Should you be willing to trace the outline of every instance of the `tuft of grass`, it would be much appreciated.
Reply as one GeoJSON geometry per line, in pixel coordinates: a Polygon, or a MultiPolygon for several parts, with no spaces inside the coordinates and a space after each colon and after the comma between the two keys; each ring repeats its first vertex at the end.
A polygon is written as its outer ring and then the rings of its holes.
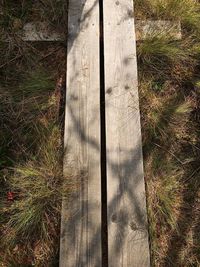
{"type": "MultiPolygon", "coordinates": [[[[25,256],[20,259],[24,262],[28,261],[27,255],[36,266],[49,266],[54,259],[54,255],[58,251],[60,222],[61,201],[63,193],[70,198],[71,193],[75,190],[76,186],[71,180],[73,178],[69,176],[69,181],[63,188],[63,182],[61,134],[59,125],[54,124],[48,119],[44,124],[43,120],[39,130],[37,129],[39,135],[36,152],[34,154],[32,151],[25,157],[28,158],[21,163],[16,162],[13,168],[9,168],[5,177],[6,181],[6,187],[14,196],[14,200],[10,202],[6,200],[6,192],[2,194],[0,199],[2,204],[0,208],[0,218],[2,218],[1,235],[2,235],[1,246],[6,251],[7,255],[11,252],[16,250],[16,248],[23,247],[23,251],[19,250],[18,254],[25,256]]],[[[10,259],[15,259],[15,256],[10,259]]],[[[18,264],[21,262],[17,260],[18,264]]]]}
{"type": "Polygon", "coordinates": [[[44,71],[44,69],[37,69],[37,70],[30,72],[27,73],[27,75],[25,75],[24,81],[21,85],[21,89],[25,98],[27,94],[30,98],[33,94],[33,96],[38,96],[38,94],[41,95],[45,93],[45,91],[52,91],[54,88],[54,82],[50,76],[49,78],[49,74],[44,71]]]}
{"type": "MultiPolygon", "coordinates": [[[[25,70],[21,76],[23,80],[15,85],[15,75],[14,78],[14,86],[11,82],[6,87],[4,83],[1,91],[0,89],[0,98],[1,102],[0,113],[1,132],[0,145],[1,154],[0,157],[0,217],[1,249],[0,256],[3,258],[6,265],[17,266],[27,266],[31,262],[39,266],[50,266],[58,250],[59,236],[59,225],[61,205],[61,199],[63,191],[62,184],[62,150],[61,133],[59,112],[60,96],[61,98],[59,85],[55,85],[55,77],[51,73],[46,71],[41,66],[29,71],[25,70]],[[12,192],[15,198],[11,201],[7,200],[7,196],[8,192],[12,192]]],[[[66,195],[71,192],[72,187],[64,188],[66,195]]]]}
{"type": "Polygon", "coordinates": [[[140,76],[143,72],[145,76],[149,73],[155,76],[160,77],[160,79],[166,79],[171,76],[172,79],[176,79],[180,83],[188,79],[190,79],[193,74],[193,71],[197,64],[197,60],[196,60],[195,55],[191,50],[192,42],[191,40],[179,41],[175,41],[169,36],[167,37],[163,35],[158,35],[156,36],[152,36],[141,42],[138,42],[137,49],[138,63],[139,61],[140,76]]]}
{"type": "Polygon", "coordinates": [[[151,36],[147,39],[137,43],[137,47],[139,78],[139,90],[141,114],[144,158],[149,224],[149,229],[151,245],[152,266],[158,267],[177,266],[198,266],[200,261],[199,246],[199,227],[195,224],[199,217],[198,205],[199,187],[199,125],[199,78],[200,55],[199,44],[199,27],[200,23],[199,10],[199,1],[187,0],[161,0],[157,1],[151,0],[135,0],[136,19],[153,19],[180,21],[182,29],[182,40],[174,41],[172,37],[166,33],[155,36],[151,36]]]}
{"type": "MultiPolygon", "coordinates": [[[[162,155],[163,153],[157,148],[154,152],[152,157],[151,157],[146,165],[146,172],[151,174],[151,178],[148,184],[148,192],[152,192],[149,196],[149,203],[151,212],[156,213],[156,218],[152,218],[153,220],[157,220],[157,223],[165,225],[165,227],[169,226],[171,230],[178,228],[176,220],[176,213],[181,204],[180,192],[184,189],[180,186],[181,184],[179,179],[183,173],[180,167],[178,169],[177,165],[172,166],[171,160],[172,160],[171,156],[167,154],[167,159],[162,155]],[[166,167],[164,169],[160,164],[161,162],[166,164],[166,167]],[[152,171],[152,165],[154,168],[152,171]]],[[[156,235],[161,233],[155,233],[156,235]]]]}
{"type": "Polygon", "coordinates": [[[151,142],[157,142],[158,140],[167,141],[170,137],[173,141],[185,137],[192,135],[185,130],[190,122],[190,115],[194,106],[192,102],[192,98],[185,99],[175,91],[170,92],[170,94],[166,94],[166,91],[175,90],[170,83],[157,84],[157,82],[149,79],[148,81],[144,81],[140,83],[141,101],[142,115],[142,126],[145,130],[145,134],[143,137],[143,144],[151,149],[151,142]],[[178,123],[181,126],[176,127],[178,123]]]}
{"type": "Polygon", "coordinates": [[[186,51],[182,51],[184,50],[179,46],[179,42],[177,41],[173,41],[168,37],[164,36],[160,35],[162,36],[153,36],[149,38],[142,42],[141,43],[138,47],[137,52],[138,58],[142,60],[144,62],[149,63],[156,59],[159,60],[159,59],[164,61],[169,59],[172,63],[175,59],[176,60],[182,61],[186,59],[187,55],[186,51]]]}
{"type": "Polygon", "coordinates": [[[9,219],[5,226],[6,230],[4,228],[5,236],[5,241],[16,245],[21,239],[21,242],[30,242],[35,240],[50,240],[55,233],[56,235],[54,227],[58,225],[62,191],[60,191],[62,179],[62,169],[60,138],[60,132],[58,128],[54,128],[47,136],[46,131],[42,141],[42,148],[40,144],[38,154],[36,155],[29,156],[29,160],[18,166],[13,167],[9,174],[8,179],[9,188],[14,193],[16,200],[7,207],[3,209],[3,216],[8,217],[5,213],[9,214],[9,219]]]}
{"type": "Polygon", "coordinates": [[[173,157],[158,147],[154,146],[153,151],[145,162],[145,174],[147,185],[148,208],[149,228],[150,240],[151,244],[152,264],[154,266],[166,266],[162,264],[162,259],[161,255],[165,255],[166,253],[167,242],[170,235],[173,231],[179,233],[179,226],[177,222],[177,217],[180,213],[179,209],[183,203],[182,194],[184,187],[181,182],[181,178],[183,174],[183,171],[179,165],[175,162],[173,162],[173,157]]]}

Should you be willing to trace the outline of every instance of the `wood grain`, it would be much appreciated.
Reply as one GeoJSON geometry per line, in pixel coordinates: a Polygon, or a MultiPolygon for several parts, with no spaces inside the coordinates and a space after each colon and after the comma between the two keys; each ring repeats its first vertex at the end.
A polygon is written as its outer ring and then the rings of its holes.
{"type": "Polygon", "coordinates": [[[67,185],[76,186],[73,196],[69,199],[67,193],[64,197],[62,212],[60,254],[60,267],[101,267],[101,183],[100,160],[100,106],[99,102],[100,98],[99,65],[99,10],[98,1],[94,0],[88,0],[84,1],[76,0],[69,0],[69,18],[67,68],[67,85],[65,131],[65,135],[64,142],[65,146],[64,169],[64,178],[67,185]]]}
{"type": "Polygon", "coordinates": [[[142,41],[148,39],[146,40],[156,37],[161,37],[165,36],[169,37],[173,40],[181,40],[182,36],[181,28],[181,24],[180,21],[176,21],[164,20],[138,20],[135,22],[136,36],[136,41],[142,41]]]}
{"type": "Polygon", "coordinates": [[[134,27],[133,4],[133,0],[105,0],[104,5],[104,54],[105,66],[106,130],[107,154],[107,195],[108,217],[108,267],[145,267],[150,266],[148,235],[146,209],[145,187],[143,173],[140,115],[138,100],[137,70],[136,53],[136,44],[134,27]]]}
{"type": "MultiPolygon", "coordinates": [[[[136,36],[136,41],[141,41],[155,37],[160,36],[167,35],[173,40],[180,40],[182,37],[181,29],[181,25],[180,21],[160,20],[135,20],[136,36]]],[[[52,42],[65,42],[66,37],[64,33],[55,30],[50,24],[43,22],[37,21],[39,22],[31,22],[27,23],[23,26],[23,30],[18,32],[17,33],[22,40],[24,41],[39,42],[37,41],[52,42]]]]}

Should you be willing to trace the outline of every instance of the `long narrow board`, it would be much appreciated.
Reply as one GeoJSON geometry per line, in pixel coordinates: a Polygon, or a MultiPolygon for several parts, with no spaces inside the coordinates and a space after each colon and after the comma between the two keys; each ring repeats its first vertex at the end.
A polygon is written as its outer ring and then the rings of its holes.
{"type": "Polygon", "coordinates": [[[66,83],[67,83],[65,123],[65,134],[64,143],[65,147],[64,166],[64,178],[69,189],[69,182],[72,188],[75,186],[74,194],[68,198],[67,192],[63,200],[61,227],[60,262],[60,267],[101,267],[101,182],[100,159],[100,108],[99,49],[99,7],[98,0],[69,0],[68,26],[68,36],[67,75],[66,83]]]}
{"type": "MultiPolygon", "coordinates": [[[[138,20],[135,22],[136,32],[136,41],[140,41],[151,38],[157,36],[169,35],[173,40],[179,40],[182,38],[181,29],[181,25],[180,21],[160,20],[138,20]]],[[[37,21],[39,22],[29,22],[24,25],[22,30],[18,32],[19,37],[24,41],[36,42],[40,41],[53,42],[64,42],[66,38],[64,34],[57,31],[50,25],[43,22],[37,21]]]]}
{"type": "Polygon", "coordinates": [[[107,221],[108,225],[108,267],[146,267],[150,266],[148,235],[146,209],[145,187],[144,183],[141,136],[140,117],[138,99],[137,72],[136,51],[136,45],[133,12],[133,0],[106,0],[104,3],[104,50],[105,72],[105,93],[106,127],[107,159],[107,209],[108,217],[107,221]]]}

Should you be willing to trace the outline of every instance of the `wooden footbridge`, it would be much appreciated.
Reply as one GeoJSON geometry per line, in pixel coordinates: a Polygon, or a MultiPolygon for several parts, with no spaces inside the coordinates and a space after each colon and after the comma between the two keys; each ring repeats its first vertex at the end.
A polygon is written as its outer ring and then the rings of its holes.
{"type": "MultiPolygon", "coordinates": [[[[75,189],[72,197],[64,196],[62,211],[60,249],[60,267],[150,267],[150,262],[145,191],[143,171],[140,118],[137,81],[136,42],[147,38],[167,34],[176,39],[181,39],[181,22],[141,20],[134,21],[133,0],[68,0],[69,4],[68,21],[67,52],[67,90],[66,97],[64,174],[67,185],[75,189]]],[[[46,41],[60,42],[65,40],[65,35],[56,32],[51,26],[41,22],[28,22],[18,34],[22,40],[31,42],[46,41]]]]}
{"type": "Polygon", "coordinates": [[[134,27],[133,0],[69,0],[68,25],[67,84],[66,102],[64,175],[68,181],[69,177],[78,185],[71,200],[64,197],[63,202],[60,251],[60,267],[146,267],[150,266],[145,190],[143,170],[140,117],[138,97],[136,51],[136,41],[134,27]]]}
{"type": "MultiPolygon", "coordinates": [[[[63,196],[60,247],[60,267],[150,267],[150,261],[149,245],[145,190],[143,169],[140,117],[138,95],[136,49],[136,40],[143,40],[153,35],[168,34],[175,39],[181,39],[181,27],[180,22],[175,23],[170,21],[134,21],[134,13],[133,0],[68,0],[68,17],[66,95],[65,130],[65,137],[64,176],[67,186],[72,186],[75,190],[71,197],[63,196]]],[[[23,41],[63,41],[65,37],[41,22],[36,23],[28,22],[19,34],[23,41]]]]}

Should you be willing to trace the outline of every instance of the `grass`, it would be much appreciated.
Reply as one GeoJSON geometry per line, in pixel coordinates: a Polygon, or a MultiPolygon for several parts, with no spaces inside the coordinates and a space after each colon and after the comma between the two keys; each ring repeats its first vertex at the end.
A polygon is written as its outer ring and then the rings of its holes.
{"type": "Polygon", "coordinates": [[[32,264],[39,266],[46,266],[54,260],[52,255],[56,255],[58,250],[60,213],[61,206],[62,186],[62,148],[61,133],[59,111],[59,91],[55,91],[55,85],[50,75],[37,66],[35,71],[28,72],[23,73],[24,79],[18,84],[17,88],[2,88],[7,90],[5,94],[1,93],[1,99],[4,105],[1,108],[1,125],[2,137],[0,145],[2,151],[1,156],[0,176],[1,190],[0,194],[1,202],[0,211],[1,225],[0,229],[1,235],[1,256],[4,262],[2,266],[32,266],[32,264]],[[12,199],[7,198],[10,192],[12,195],[12,199]]]}
{"type": "Polygon", "coordinates": [[[136,13],[138,17],[139,18],[164,19],[176,21],[181,21],[181,22],[184,26],[184,30],[197,31],[198,33],[199,29],[199,21],[200,17],[199,13],[200,9],[200,5],[198,1],[194,0],[136,0],[135,3],[136,13]]]}
{"type": "Polygon", "coordinates": [[[10,34],[22,28],[23,24],[29,21],[41,21],[46,22],[57,28],[62,28],[66,26],[67,22],[66,16],[67,12],[67,1],[63,0],[43,0],[35,2],[31,0],[22,1],[24,0],[15,1],[11,0],[2,0],[0,12],[0,23],[1,29],[5,29],[5,34],[10,34]]]}
{"type": "MultiPolygon", "coordinates": [[[[139,42],[137,51],[140,73],[140,75],[153,75],[153,78],[155,79],[165,80],[170,77],[177,82],[181,83],[185,80],[186,81],[193,78],[194,70],[197,64],[197,58],[194,51],[197,48],[193,48],[195,41],[187,38],[181,41],[177,41],[173,40],[173,37],[161,35],[150,37],[143,42],[139,42]]],[[[153,80],[150,76],[150,80],[153,80]]]]}
{"type": "MultiPolygon", "coordinates": [[[[2,241],[6,249],[12,249],[21,244],[30,256],[30,252],[27,249],[31,244],[34,249],[36,243],[42,242],[46,245],[43,249],[50,259],[55,251],[54,242],[55,244],[55,239],[58,239],[58,234],[62,191],[61,189],[62,175],[62,159],[60,154],[61,150],[60,139],[60,131],[55,125],[53,129],[45,128],[44,136],[39,138],[40,141],[38,153],[33,155],[25,155],[28,159],[19,165],[16,165],[10,169],[6,177],[7,186],[14,195],[14,200],[9,203],[4,193],[2,201],[4,204],[1,213],[2,218],[6,218],[3,224],[3,239],[2,241]]],[[[40,259],[40,266],[45,263],[40,259]]],[[[37,258],[34,259],[38,265],[37,258]]],[[[49,259],[46,257],[45,261],[49,259]]]]}
{"type": "Polygon", "coordinates": [[[165,19],[175,21],[181,21],[182,31],[182,39],[176,42],[171,35],[163,35],[152,36],[145,40],[137,43],[137,48],[139,76],[139,87],[142,125],[145,177],[147,188],[147,195],[151,249],[152,266],[161,267],[174,266],[187,267],[200,265],[199,240],[199,227],[197,223],[199,216],[198,202],[199,194],[199,178],[200,174],[199,163],[200,154],[199,139],[199,76],[200,65],[199,48],[199,28],[200,22],[199,11],[200,5],[198,1],[188,0],[167,0],[163,1],[145,0],[135,1],[136,17],[140,19],[165,19]]]}
{"type": "Polygon", "coordinates": [[[42,20],[60,27],[63,23],[61,8],[64,12],[63,1],[41,1],[42,3],[36,5],[31,1],[10,1],[2,1],[0,13],[0,32],[1,36],[0,45],[1,60],[0,67],[0,236],[0,266],[56,266],[58,258],[60,223],[61,197],[64,189],[65,195],[70,194],[73,185],[63,188],[62,183],[62,127],[63,115],[60,108],[62,102],[65,70],[65,47],[60,44],[33,44],[23,42],[16,33],[27,21],[42,20]],[[49,14],[48,18],[43,15],[49,14]]]}

